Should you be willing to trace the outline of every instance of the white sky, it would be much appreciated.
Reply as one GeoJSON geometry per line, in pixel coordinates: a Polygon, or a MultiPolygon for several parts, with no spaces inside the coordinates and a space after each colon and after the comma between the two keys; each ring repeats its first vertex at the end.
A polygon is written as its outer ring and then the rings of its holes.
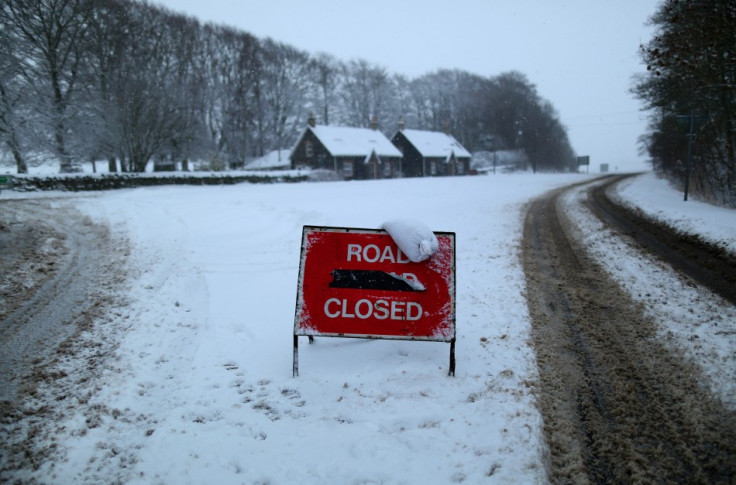
{"type": "Polygon", "coordinates": [[[612,170],[644,169],[645,156],[638,154],[637,139],[645,131],[646,123],[640,102],[629,93],[633,74],[646,72],[638,56],[638,46],[651,40],[652,30],[645,25],[659,4],[660,0],[505,0],[308,0],[154,0],[155,4],[163,5],[174,11],[191,15],[202,21],[237,27],[260,38],[270,37],[311,53],[326,52],[343,61],[360,58],[411,78],[442,68],[459,69],[485,76],[492,76],[512,70],[523,72],[537,88],[540,95],[554,105],[568,131],[573,148],[577,155],[591,155],[591,169],[597,171],[600,163],[609,163],[612,170]]]}

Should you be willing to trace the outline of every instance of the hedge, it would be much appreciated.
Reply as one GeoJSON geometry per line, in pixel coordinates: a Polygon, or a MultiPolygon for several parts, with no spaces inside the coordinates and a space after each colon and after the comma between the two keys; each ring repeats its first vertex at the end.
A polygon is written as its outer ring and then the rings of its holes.
{"type": "Polygon", "coordinates": [[[154,175],[133,173],[110,173],[106,174],[83,175],[75,174],[49,176],[17,175],[12,176],[12,190],[24,192],[46,190],[75,191],[93,191],[168,185],[230,185],[242,183],[267,183],[300,182],[307,180],[307,175],[295,175],[273,176],[249,174],[221,174],[217,173],[197,174],[187,174],[179,173],[167,175],[158,174],[154,175]]]}

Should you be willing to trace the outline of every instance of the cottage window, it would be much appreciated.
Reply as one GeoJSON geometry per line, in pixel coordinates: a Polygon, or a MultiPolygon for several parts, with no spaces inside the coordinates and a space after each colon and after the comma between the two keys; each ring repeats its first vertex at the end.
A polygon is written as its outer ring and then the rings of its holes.
{"type": "Polygon", "coordinates": [[[353,163],[350,161],[344,161],[342,165],[342,169],[344,177],[352,177],[353,175],[353,163]]]}
{"type": "Polygon", "coordinates": [[[435,161],[431,161],[430,164],[430,175],[436,175],[437,173],[437,162],[435,161]]]}
{"type": "Polygon", "coordinates": [[[387,161],[384,162],[383,173],[384,177],[391,177],[392,171],[391,163],[387,161]]]}
{"type": "Polygon", "coordinates": [[[458,161],[456,167],[456,172],[459,176],[460,175],[464,174],[464,164],[462,161],[458,161]]]}
{"type": "Polygon", "coordinates": [[[308,139],[305,143],[305,157],[310,158],[314,156],[314,151],[312,142],[308,139]]]}

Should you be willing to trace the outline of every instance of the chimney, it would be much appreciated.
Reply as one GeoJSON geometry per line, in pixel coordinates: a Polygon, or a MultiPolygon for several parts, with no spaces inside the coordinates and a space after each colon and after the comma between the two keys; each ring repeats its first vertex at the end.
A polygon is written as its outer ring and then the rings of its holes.
{"type": "Polygon", "coordinates": [[[403,116],[400,115],[398,125],[398,129],[399,131],[403,131],[405,129],[405,125],[404,121],[403,116]]]}
{"type": "Polygon", "coordinates": [[[315,113],[310,112],[308,120],[308,125],[311,127],[315,127],[316,125],[316,120],[314,114],[315,113]]]}
{"type": "Polygon", "coordinates": [[[371,119],[371,129],[373,130],[377,130],[378,128],[377,116],[376,118],[375,114],[371,119]]]}
{"type": "Polygon", "coordinates": [[[443,123],[443,131],[444,133],[449,135],[449,124],[450,126],[449,120],[445,120],[443,123]]]}

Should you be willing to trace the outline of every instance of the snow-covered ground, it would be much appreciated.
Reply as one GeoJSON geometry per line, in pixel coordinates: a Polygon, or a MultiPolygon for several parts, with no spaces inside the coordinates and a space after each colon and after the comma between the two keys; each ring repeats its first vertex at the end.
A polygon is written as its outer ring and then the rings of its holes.
{"type": "Polygon", "coordinates": [[[722,247],[732,253],[736,253],[736,210],[716,206],[696,200],[690,195],[688,202],[683,201],[683,192],[675,190],[666,180],[658,178],[654,173],[650,172],[624,182],[619,187],[619,200],[640,208],[651,217],[664,222],[673,227],[679,228],[683,233],[699,234],[709,241],[722,247]]]}
{"type": "MultiPolygon", "coordinates": [[[[534,405],[535,366],[519,247],[525,203],[549,189],[591,177],[585,175],[501,174],[490,176],[372,181],[207,187],[163,187],[77,195],[80,209],[130,238],[135,277],[125,308],[86,337],[90,342],[119,340],[100,373],[78,384],[77,399],[64,400],[63,420],[55,425],[59,454],[29,475],[45,483],[170,483],[351,484],[544,483],[545,450],[540,416],[534,405]],[[448,378],[449,345],[442,343],[321,338],[300,346],[300,377],[292,378],[292,338],[302,225],[377,227],[390,218],[417,220],[436,230],[457,233],[457,376],[448,378]]],[[[649,211],[701,232],[725,225],[717,240],[735,238],[736,212],[713,208],[691,213],[692,202],[684,210],[677,193],[647,174],[628,184],[622,192],[649,211]]],[[[734,308],[718,307],[729,334],[713,336],[715,349],[733,349],[734,308]]],[[[593,250],[603,255],[611,238],[596,236],[595,222],[576,210],[593,250]]],[[[710,364],[734,382],[733,355],[710,364]]],[[[630,253],[616,260],[633,262],[638,273],[650,274],[649,266],[630,253]]],[[[79,372],[69,365],[70,381],[79,372]]],[[[690,333],[675,343],[692,341],[690,333]]]]}
{"type": "MultiPolygon", "coordinates": [[[[659,338],[680,349],[703,370],[707,381],[703,383],[731,409],[736,408],[736,307],[686,278],[678,275],[668,266],[652,256],[640,253],[629,237],[611,231],[577,202],[583,199],[587,187],[581,187],[565,196],[566,212],[574,221],[582,241],[600,263],[633,297],[634,301],[642,302],[647,312],[659,325],[659,338]]],[[[718,207],[692,200],[685,202],[681,193],[672,189],[666,181],[659,179],[651,172],[620,183],[615,197],[618,201],[642,210],[651,217],[687,233],[701,235],[704,239],[736,253],[736,211],[718,207]]]]}

